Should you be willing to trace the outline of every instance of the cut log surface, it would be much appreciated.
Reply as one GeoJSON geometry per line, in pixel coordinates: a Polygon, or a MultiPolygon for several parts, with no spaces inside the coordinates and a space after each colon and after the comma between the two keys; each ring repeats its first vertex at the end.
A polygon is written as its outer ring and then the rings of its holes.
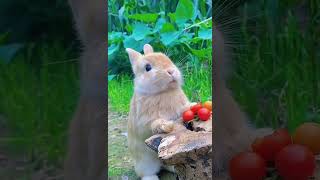
{"type": "Polygon", "coordinates": [[[174,165],[183,163],[187,163],[191,161],[190,159],[196,160],[198,157],[207,155],[210,150],[211,150],[212,146],[212,133],[208,132],[196,132],[185,130],[187,131],[174,134],[164,137],[161,141],[160,145],[158,146],[158,150],[159,158],[166,164],[174,165]]]}
{"type": "Polygon", "coordinates": [[[200,180],[212,179],[212,132],[204,131],[199,131],[199,132],[187,130],[186,128],[178,128],[180,129],[168,134],[158,134],[153,136],[149,138],[145,141],[148,146],[152,149],[158,152],[159,159],[166,165],[173,165],[180,180],[195,180],[202,179],[200,180]]]}

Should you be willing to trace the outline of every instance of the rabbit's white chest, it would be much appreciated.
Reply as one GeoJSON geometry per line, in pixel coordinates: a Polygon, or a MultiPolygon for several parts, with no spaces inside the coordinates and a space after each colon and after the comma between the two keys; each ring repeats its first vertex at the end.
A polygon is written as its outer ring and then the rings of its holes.
{"type": "Polygon", "coordinates": [[[189,101],[181,89],[177,89],[177,90],[152,96],[153,97],[147,96],[140,96],[136,95],[134,98],[133,104],[135,108],[131,108],[132,112],[133,111],[131,120],[131,124],[138,136],[141,137],[146,138],[151,135],[151,131],[150,126],[152,122],[158,119],[165,119],[170,121],[174,121],[178,120],[186,105],[189,104],[189,101]]]}

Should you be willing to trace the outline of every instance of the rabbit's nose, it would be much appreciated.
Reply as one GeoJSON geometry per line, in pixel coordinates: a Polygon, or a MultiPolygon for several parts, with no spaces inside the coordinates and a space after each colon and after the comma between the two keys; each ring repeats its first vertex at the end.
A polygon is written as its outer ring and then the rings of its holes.
{"type": "Polygon", "coordinates": [[[167,70],[168,74],[173,75],[174,71],[174,69],[169,69],[167,70]]]}

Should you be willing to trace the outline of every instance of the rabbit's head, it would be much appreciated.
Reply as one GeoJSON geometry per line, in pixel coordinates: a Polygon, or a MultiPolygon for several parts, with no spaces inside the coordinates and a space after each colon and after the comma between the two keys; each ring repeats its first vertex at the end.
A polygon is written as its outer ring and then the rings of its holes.
{"type": "Polygon", "coordinates": [[[177,67],[174,64],[166,55],[162,53],[158,53],[154,52],[152,46],[146,43],[143,48],[144,51],[144,55],[130,48],[126,49],[131,63],[133,72],[135,76],[134,83],[136,93],[147,95],[151,95],[156,94],[173,89],[179,88],[182,84],[183,80],[181,73],[177,67]]]}

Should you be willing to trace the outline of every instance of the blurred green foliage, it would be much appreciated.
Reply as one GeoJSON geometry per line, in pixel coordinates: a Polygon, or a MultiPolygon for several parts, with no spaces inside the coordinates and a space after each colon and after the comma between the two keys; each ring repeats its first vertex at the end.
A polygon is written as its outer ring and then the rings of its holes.
{"type": "Polygon", "coordinates": [[[4,120],[0,122],[0,133],[1,131],[0,144],[1,148],[4,152],[17,153],[22,153],[27,160],[31,168],[35,170],[48,164],[62,165],[64,158],[68,125],[74,111],[79,93],[78,60],[76,59],[79,55],[79,41],[77,41],[70,9],[66,0],[41,1],[42,0],[0,0],[0,88],[0,116],[4,116],[4,120]]]}
{"type": "Polygon", "coordinates": [[[249,114],[255,124],[261,127],[270,126],[276,128],[281,127],[285,127],[292,131],[303,122],[310,121],[320,122],[320,98],[319,93],[320,87],[319,83],[320,79],[320,53],[318,50],[320,47],[320,1],[316,0],[305,1],[307,0],[293,1],[262,0],[256,1],[251,0],[243,1],[229,1],[230,4],[218,0],[219,3],[214,5],[213,9],[215,10],[213,18],[222,24],[221,28],[228,39],[227,45],[235,50],[232,56],[234,65],[233,74],[229,84],[236,99],[241,105],[243,110],[249,114]],[[218,14],[220,19],[215,19],[218,14]],[[221,7],[225,7],[221,13],[221,7]]]}
{"type": "Polygon", "coordinates": [[[49,1],[35,0],[0,0],[0,34],[6,32],[10,32],[10,41],[18,42],[34,41],[42,39],[50,39],[52,40],[57,39],[69,41],[75,37],[72,25],[71,11],[68,5],[68,1],[64,0],[53,0],[49,1]]]}
{"type": "MultiPolygon", "coordinates": [[[[35,44],[53,41],[60,41],[71,46],[72,50],[76,53],[78,53],[80,48],[80,42],[77,40],[72,18],[71,9],[69,8],[68,1],[62,0],[43,1],[39,0],[34,0],[30,1],[24,0],[0,0],[0,60],[9,63],[20,50],[26,50],[29,44],[35,44]]],[[[41,65],[41,59],[37,58],[37,63],[41,65]]]]}

